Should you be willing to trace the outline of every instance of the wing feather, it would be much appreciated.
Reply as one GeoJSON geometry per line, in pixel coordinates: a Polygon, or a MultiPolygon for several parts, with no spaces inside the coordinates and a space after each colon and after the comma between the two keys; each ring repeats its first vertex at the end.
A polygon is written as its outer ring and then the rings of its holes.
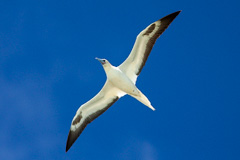
{"type": "Polygon", "coordinates": [[[129,76],[134,83],[136,82],[137,77],[140,73],[145,64],[150,53],[158,37],[167,29],[170,24],[176,17],[181,11],[176,12],[166,16],[151,24],[141,32],[139,34],[136,39],[135,43],[131,52],[127,59],[118,67],[129,76]]]}
{"type": "Polygon", "coordinates": [[[71,127],[69,132],[66,147],[66,152],[67,152],[88,124],[90,123],[95,119],[102,114],[111,106],[122,96],[124,95],[124,93],[118,89],[113,87],[107,80],[106,83],[98,94],[86,103],[81,106],[80,107],[76,113],[72,121],[71,127]]]}

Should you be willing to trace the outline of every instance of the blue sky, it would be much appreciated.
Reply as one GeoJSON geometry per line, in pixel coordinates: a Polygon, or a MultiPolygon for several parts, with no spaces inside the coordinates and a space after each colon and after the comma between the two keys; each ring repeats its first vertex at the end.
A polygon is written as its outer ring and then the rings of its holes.
{"type": "Polygon", "coordinates": [[[240,33],[239,10],[240,2],[236,0],[203,0],[199,1],[181,0],[158,1],[154,0],[142,1],[93,1],[70,1],[62,0],[45,1],[4,1],[0,2],[0,142],[0,159],[16,160],[39,159],[57,159],[61,160],[80,159],[107,159],[171,160],[240,159],[240,83],[240,42],[239,37],[240,33]],[[180,14],[157,41],[137,81],[137,86],[149,99],[156,109],[155,113],[128,95],[118,101],[106,112],[90,124],[85,130],[69,151],[65,154],[65,146],[71,121],[78,107],[94,96],[102,87],[106,78],[104,71],[99,62],[94,57],[106,58],[115,66],[119,65],[128,55],[139,32],[151,23],[177,10],[183,10],[180,14]]]}

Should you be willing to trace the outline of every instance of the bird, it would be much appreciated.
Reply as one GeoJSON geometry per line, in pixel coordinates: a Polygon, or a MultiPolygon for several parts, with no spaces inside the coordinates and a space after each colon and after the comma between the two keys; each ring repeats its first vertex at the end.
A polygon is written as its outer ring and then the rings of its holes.
{"type": "Polygon", "coordinates": [[[126,94],[131,96],[139,101],[154,111],[155,109],[151,104],[147,97],[137,88],[136,84],[137,78],[142,70],[154,45],[156,41],[160,36],[168,27],[171,23],[181,11],[181,10],[164,17],[156,21],[148,26],[138,34],[133,47],[129,55],[125,61],[117,67],[113,66],[107,59],[96,58],[102,65],[107,77],[106,81],[104,85],[97,95],[82,105],[80,106],[72,120],[70,129],[68,135],[66,146],[66,152],[67,152],[80,135],[87,125],[102,114],[109,108],[118,100],[126,94]]]}

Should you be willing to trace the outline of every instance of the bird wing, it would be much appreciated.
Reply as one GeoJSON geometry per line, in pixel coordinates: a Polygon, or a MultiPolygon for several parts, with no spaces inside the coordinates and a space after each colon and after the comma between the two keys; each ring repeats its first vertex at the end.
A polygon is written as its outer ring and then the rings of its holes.
{"type": "Polygon", "coordinates": [[[129,56],[128,57],[119,67],[135,84],[136,82],[137,76],[139,75],[142,69],[145,64],[154,44],[159,36],[165,31],[170,24],[181,11],[176,12],[166,16],[151,24],[141,32],[138,35],[136,39],[135,43],[129,56]]]}
{"type": "Polygon", "coordinates": [[[77,111],[72,121],[70,129],[68,136],[66,147],[66,152],[67,152],[85,128],[86,126],[103,113],[121,97],[126,94],[125,93],[114,87],[113,87],[111,83],[107,80],[105,84],[101,90],[97,95],[87,102],[81,106],[80,107],[77,111]]]}

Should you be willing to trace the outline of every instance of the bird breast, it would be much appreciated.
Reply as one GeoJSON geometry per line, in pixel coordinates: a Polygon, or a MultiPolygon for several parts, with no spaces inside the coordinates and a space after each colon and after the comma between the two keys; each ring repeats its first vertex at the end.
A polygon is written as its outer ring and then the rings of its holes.
{"type": "Polygon", "coordinates": [[[132,81],[128,78],[126,74],[122,72],[119,68],[115,67],[113,68],[107,73],[107,77],[110,82],[116,87],[128,94],[137,96],[140,95],[140,94],[137,88],[132,81]]]}

